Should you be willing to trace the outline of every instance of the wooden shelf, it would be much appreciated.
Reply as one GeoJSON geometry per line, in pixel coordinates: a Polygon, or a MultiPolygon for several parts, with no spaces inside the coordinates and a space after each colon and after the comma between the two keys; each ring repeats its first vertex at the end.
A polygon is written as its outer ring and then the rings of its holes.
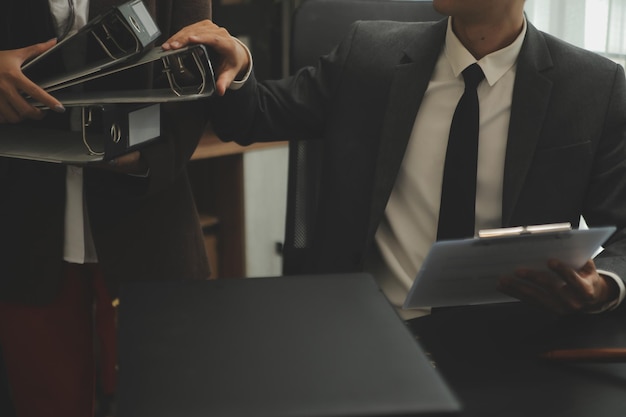
{"type": "Polygon", "coordinates": [[[191,160],[205,159],[238,154],[253,150],[275,147],[277,146],[286,144],[286,142],[279,142],[257,143],[246,146],[242,146],[232,142],[222,142],[217,136],[209,125],[202,136],[196,149],[192,156],[191,160]]]}

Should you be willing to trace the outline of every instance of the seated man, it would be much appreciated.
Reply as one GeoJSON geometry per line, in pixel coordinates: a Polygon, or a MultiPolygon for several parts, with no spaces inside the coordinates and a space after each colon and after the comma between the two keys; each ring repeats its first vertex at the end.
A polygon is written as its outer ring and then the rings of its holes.
{"type": "Polygon", "coordinates": [[[259,82],[252,75],[245,76],[252,64],[246,50],[224,29],[206,21],[185,28],[162,45],[167,49],[198,42],[208,45],[221,55],[217,82],[220,99],[211,101],[210,114],[219,137],[226,140],[250,141],[323,138],[325,151],[313,244],[303,267],[308,272],[335,272],[363,270],[378,251],[383,262],[377,277],[393,304],[400,305],[430,247],[436,239],[470,236],[478,229],[563,222],[578,226],[582,214],[589,225],[617,225],[617,231],[605,245],[605,252],[576,271],[555,260],[548,265],[562,279],[557,283],[544,272],[523,270],[498,282],[502,292],[561,314],[604,311],[616,308],[623,298],[626,261],[626,81],[623,68],[609,60],[570,45],[537,30],[523,15],[524,0],[434,0],[433,7],[450,18],[434,23],[361,22],[354,25],[345,40],[315,68],[306,68],[284,80],[259,82]],[[474,103],[469,123],[458,128],[456,110],[458,101],[474,103]],[[456,140],[460,137],[475,143],[458,152],[456,140]],[[466,196],[469,201],[448,200],[449,196],[466,196]],[[448,176],[462,171],[453,185],[448,176]]]}

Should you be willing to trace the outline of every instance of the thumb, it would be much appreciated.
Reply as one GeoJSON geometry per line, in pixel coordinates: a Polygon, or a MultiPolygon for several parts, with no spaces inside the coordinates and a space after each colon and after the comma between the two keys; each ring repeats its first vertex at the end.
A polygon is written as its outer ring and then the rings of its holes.
{"type": "Polygon", "coordinates": [[[593,273],[596,271],[596,267],[594,261],[590,258],[583,266],[580,270],[579,272],[583,274],[588,275],[593,273]]]}
{"type": "Polygon", "coordinates": [[[36,57],[40,55],[46,51],[52,48],[57,42],[56,37],[45,42],[32,45],[21,49],[22,53],[22,58],[26,61],[36,57]]]}

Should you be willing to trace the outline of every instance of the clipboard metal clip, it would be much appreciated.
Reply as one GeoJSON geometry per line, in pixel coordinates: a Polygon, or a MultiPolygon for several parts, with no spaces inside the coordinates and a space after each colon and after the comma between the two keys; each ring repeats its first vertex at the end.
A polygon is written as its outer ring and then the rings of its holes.
{"type": "Polygon", "coordinates": [[[480,230],[478,233],[479,238],[483,239],[517,236],[531,234],[568,231],[572,230],[571,224],[568,221],[563,223],[557,223],[537,225],[521,226],[505,228],[487,229],[480,230]]]}

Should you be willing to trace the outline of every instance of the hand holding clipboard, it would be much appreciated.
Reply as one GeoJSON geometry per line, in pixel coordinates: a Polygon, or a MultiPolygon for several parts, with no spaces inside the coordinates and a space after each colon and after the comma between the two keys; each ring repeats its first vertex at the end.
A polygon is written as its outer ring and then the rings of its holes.
{"type": "Polygon", "coordinates": [[[404,308],[433,307],[495,303],[517,300],[500,292],[496,286],[499,277],[512,275],[520,268],[536,271],[549,271],[547,264],[549,260],[555,259],[576,270],[582,267],[588,261],[615,230],[613,226],[602,227],[580,230],[571,230],[563,224],[544,226],[508,229],[495,229],[476,238],[435,242],[423,263],[404,303],[404,308]]]}

